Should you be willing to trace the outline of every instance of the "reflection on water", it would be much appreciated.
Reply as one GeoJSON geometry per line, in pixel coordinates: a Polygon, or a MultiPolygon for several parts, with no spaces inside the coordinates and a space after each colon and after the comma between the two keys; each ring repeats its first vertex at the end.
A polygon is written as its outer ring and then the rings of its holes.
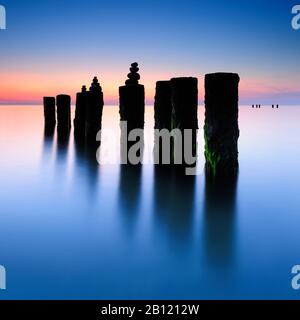
{"type": "Polygon", "coordinates": [[[57,132],[57,161],[61,163],[67,163],[68,152],[69,150],[70,136],[70,132],[66,133],[61,133],[57,132]]]}
{"type": "MultiPolygon", "coordinates": [[[[88,182],[89,190],[91,196],[94,196],[94,193],[97,188],[98,181],[100,168],[97,161],[96,156],[99,146],[98,144],[92,145],[87,146],[82,140],[74,139],[74,150],[75,155],[74,159],[75,165],[75,170],[78,168],[84,171],[84,175],[85,175],[88,182]]],[[[77,175],[76,171],[74,174],[77,175]]]]}
{"type": "Polygon", "coordinates": [[[45,160],[50,157],[51,154],[53,149],[55,133],[55,127],[51,127],[53,128],[45,128],[44,133],[44,138],[43,155],[45,160]]]}
{"type": "Polygon", "coordinates": [[[218,180],[214,181],[208,178],[206,179],[205,184],[204,216],[203,229],[205,252],[207,256],[209,265],[213,268],[220,268],[224,270],[225,268],[232,267],[231,263],[235,252],[235,230],[236,208],[236,197],[238,176],[229,181],[218,180]]]}
{"type": "Polygon", "coordinates": [[[129,165],[120,165],[119,191],[119,211],[121,214],[121,218],[126,228],[128,228],[129,232],[133,232],[132,228],[136,225],[135,224],[141,203],[142,172],[142,166],[140,165],[135,166],[129,165]]]}
{"type": "Polygon", "coordinates": [[[157,165],[154,169],[154,175],[153,192],[154,196],[153,201],[153,211],[156,227],[165,226],[164,231],[169,234],[174,242],[181,246],[185,247],[190,245],[193,230],[192,225],[193,221],[195,194],[195,176],[186,176],[183,168],[157,165]]]}
{"type": "MultiPolygon", "coordinates": [[[[0,264],[6,267],[10,276],[8,290],[0,293],[0,299],[97,298],[125,299],[242,298],[299,298],[299,294],[290,288],[290,268],[299,262],[298,245],[300,241],[299,190],[300,172],[299,168],[300,146],[300,109],[288,107],[276,110],[244,108],[240,109],[240,173],[237,180],[223,183],[206,180],[204,176],[186,176],[176,167],[145,165],[141,166],[111,165],[98,165],[96,158],[97,146],[87,148],[83,141],[74,138],[74,134],[60,136],[55,130],[44,132],[42,107],[0,107],[0,146],[2,153],[0,160],[0,264]]],[[[115,131],[117,139],[102,142],[101,150],[112,148],[120,149],[118,108],[106,108],[103,117],[103,127],[115,131]]],[[[150,133],[153,126],[153,109],[146,108],[146,133],[150,133]]],[[[204,167],[203,136],[200,131],[198,165],[204,167]]],[[[203,108],[199,112],[199,127],[203,126],[203,108]]]]}

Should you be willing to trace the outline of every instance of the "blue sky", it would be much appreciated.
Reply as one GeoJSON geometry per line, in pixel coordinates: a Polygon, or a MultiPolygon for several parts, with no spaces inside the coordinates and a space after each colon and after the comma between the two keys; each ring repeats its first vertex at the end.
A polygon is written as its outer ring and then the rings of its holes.
{"type": "Polygon", "coordinates": [[[296,31],[291,28],[292,8],[298,1],[234,0],[223,1],[193,0],[128,0],[92,1],[48,0],[34,1],[0,0],[7,10],[7,30],[0,32],[0,68],[1,72],[0,85],[0,102],[38,102],[41,96],[63,91],[73,95],[83,83],[88,83],[94,75],[98,75],[105,92],[107,101],[113,103],[117,101],[118,86],[124,83],[130,62],[139,61],[141,68],[142,81],[146,86],[147,97],[150,102],[154,93],[155,81],[183,75],[199,77],[200,97],[203,101],[203,78],[206,73],[221,71],[236,72],[241,76],[240,98],[242,103],[275,103],[298,104],[300,97],[300,78],[298,58],[300,50],[300,31],[296,31]]]}

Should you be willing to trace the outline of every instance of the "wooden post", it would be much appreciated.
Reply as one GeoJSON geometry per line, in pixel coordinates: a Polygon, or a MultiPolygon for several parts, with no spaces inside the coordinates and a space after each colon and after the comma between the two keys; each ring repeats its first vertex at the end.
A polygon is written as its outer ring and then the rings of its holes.
{"type": "Polygon", "coordinates": [[[127,127],[129,131],[137,128],[144,129],[145,101],[145,90],[143,85],[139,84],[140,76],[138,73],[139,69],[137,63],[132,63],[128,77],[129,78],[126,82],[126,85],[119,88],[120,104],[120,115],[121,121],[127,121],[127,127]]]}
{"type": "Polygon", "coordinates": [[[154,109],[155,113],[155,127],[154,146],[154,150],[155,164],[159,165],[164,164],[170,164],[172,159],[171,146],[168,145],[168,151],[166,147],[167,146],[163,146],[163,140],[161,136],[162,130],[166,130],[171,131],[172,113],[171,85],[171,81],[158,81],[156,84],[156,89],[154,109]]]}
{"type": "Polygon", "coordinates": [[[238,74],[230,73],[216,73],[206,75],[205,80],[205,125],[204,129],[205,135],[205,146],[206,168],[207,174],[214,177],[221,176],[231,176],[238,173],[238,140],[239,136],[238,115],[238,88],[240,79],[238,74]]]}
{"type": "Polygon", "coordinates": [[[43,98],[44,110],[45,128],[50,130],[51,129],[55,127],[56,123],[56,114],[55,97],[45,97],[43,98]]]}
{"type": "Polygon", "coordinates": [[[71,97],[68,95],[58,95],[56,99],[57,107],[58,130],[62,132],[69,132],[71,128],[71,97]]]}
{"type": "MultiPolygon", "coordinates": [[[[143,85],[139,84],[140,77],[139,72],[138,63],[133,63],[130,68],[130,72],[128,75],[128,79],[125,83],[125,86],[121,86],[119,89],[120,105],[120,120],[122,121],[121,130],[121,158],[123,164],[128,164],[128,153],[132,146],[139,142],[142,146],[144,142],[137,139],[134,141],[128,141],[128,137],[131,131],[135,129],[144,129],[145,117],[145,89],[143,85]],[[126,126],[124,126],[124,122],[126,122],[126,126]]],[[[140,158],[142,157],[143,150],[137,153],[140,158]]]]}
{"type": "Polygon", "coordinates": [[[197,163],[188,163],[191,159],[188,162],[185,155],[196,157],[197,155],[197,141],[198,119],[198,79],[191,77],[184,78],[175,78],[171,79],[172,110],[172,117],[171,130],[178,129],[182,132],[182,144],[181,148],[182,152],[181,156],[177,150],[181,150],[177,147],[176,140],[174,146],[174,159],[175,163],[178,156],[182,158],[182,164],[187,165],[195,166],[197,163]],[[188,134],[183,130],[190,129],[191,133],[192,133],[191,138],[192,139],[191,144],[192,149],[188,151],[185,142],[185,136],[188,134]]]}
{"type": "Polygon", "coordinates": [[[171,129],[172,110],[171,87],[171,82],[169,81],[158,81],[156,84],[156,90],[154,110],[155,110],[155,129],[160,129],[158,130],[166,129],[170,131],[171,129]]]}
{"type": "Polygon", "coordinates": [[[74,129],[75,137],[78,138],[84,138],[85,136],[86,113],[87,101],[87,93],[86,86],[83,86],[81,92],[77,93],[76,100],[76,106],[74,124],[74,129]]]}
{"type": "Polygon", "coordinates": [[[96,139],[97,133],[101,130],[102,126],[102,119],[104,104],[104,100],[103,95],[102,88],[99,83],[97,77],[94,77],[93,82],[87,95],[86,118],[86,136],[87,142],[91,143],[96,144],[96,139]]]}

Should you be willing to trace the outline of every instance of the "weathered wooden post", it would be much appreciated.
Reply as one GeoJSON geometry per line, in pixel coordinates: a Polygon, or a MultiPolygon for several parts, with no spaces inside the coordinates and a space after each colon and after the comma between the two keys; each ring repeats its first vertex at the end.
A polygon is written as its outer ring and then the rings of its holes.
{"type": "Polygon", "coordinates": [[[158,81],[156,84],[156,91],[154,108],[155,114],[155,129],[161,130],[164,129],[171,130],[172,109],[171,88],[171,82],[169,81],[158,81]]]}
{"type": "Polygon", "coordinates": [[[187,77],[185,78],[175,78],[171,79],[172,111],[172,115],[171,130],[179,129],[182,136],[182,141],[174,141],[174,159],[176,164],[177,160],[186,165],[193,166],[197,165],[195,158],[197,155],[197,141],[198,119],[198,78],[187,77]]]}
{"type": "Polygon", "coordinates": [[[63,95],[58,95],[56,99],[57,107],[57,112],[58,130],[61,132],[69,132],[71,128],[71,98],[69,95],[65,95],[61,94],[63,95]]]}
{"type": "Polygon", "coordinates": [[[219,177],[225,176],[229,177],[238,173],[238,140],[239,136],[238,115],[238,99],[239,101],[238,88],[240,79],[238,74],[230,73],[217,73],[213,74],[209,74],[205,76],[205,125],[204,129],[205,135],[205,145],[206,171],[208,176],[219,177]]]}
{"type": "Polygon", "coordinates": [[[154,107],[155,115],[155,125],[154,146],[154,150],[155,164],[169,164],[172,158],[171,153],[171,149],[170,140],[168,146],[164,145],[164,140],[162,136],[166,131],[171,132],[172,109],[171,88],[171,81],[158,81],[156,84],[156,90],[154,107]]]}
{"type": "Polygon", "coordinates": [[[83,86],[81,92],[77,93],[76,98],[76,107],[75,111],[74,128],[75,137],[78,138],[84,138],[85,136],[86,113],[87,101],[87,91],[86,86],[83,86]]]}
{"type": "Polygon", "coordinates": [[[45,97],[43,98],[44,110],[45,128],[46,130],[50,130],[55,127],[56,123],[56,112],[55,97],[45,97]]]}
{"type": "MultiPolygon", "coordinates": [[[[140,77],[139,72],[138,63],[133,63],[130,68],[130,72],[128,75],[128,79],[125,83],[125,86],[121,86],[119,89],[120,107],[121,133],[121,153],[122,163],[128,163],[128,153],[131,147],[137,143],[139,138],[135,141],[128,141],[128,138],[131,131],[135,129],[139,129],[143,130],[145,121],[145,89],[143,85],[139,84],[140,77]],[[126,122],[126,128],[124,125],[126,122]]],[[[143,151],[144,150],[140,150],[140,157],[143,151]]]]}
{"type": "Polygon", "coordinates": [[[104,103],[102,88],[99,83],[97,77],[94,77],[93,81],[91,85],[90,90],[87,95],[86,118],[86,136],[87,142],[96,144],[96,139],[97,133],[101,130],[102,126],[102,119],[104,103]]]}

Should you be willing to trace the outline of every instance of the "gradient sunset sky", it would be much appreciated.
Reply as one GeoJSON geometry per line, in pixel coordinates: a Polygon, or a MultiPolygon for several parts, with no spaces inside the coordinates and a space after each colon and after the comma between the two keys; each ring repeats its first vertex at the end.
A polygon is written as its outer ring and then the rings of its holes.
{"type": "Polygon", "coordinates": [[[89,85],[94,75],[98,76],[104,91],[106,104],[116,104],[118,100],[118,87],[124,84],[131,63],[137,61],[140,65],[141,81],[146,87],[147,102],[151,103],[154,96],[155,82],[177,76],[195,76],[199,78],[199,101],[203,101],[203,80],[206,73],[222,71],[239,73],[241,77],[240,94],[241,104],[265,103],[300,104],[300,32],[291,28],[292,8],[298,1],[234,0],[97,0],[84,1],[58,0],[0,0],[0,4],[6,6],[7,16],[7,30],[0,30],[0,104],[23,104],[40,103],[43,96],[65,93],[74,96],[83,84],[89,85]]]}

